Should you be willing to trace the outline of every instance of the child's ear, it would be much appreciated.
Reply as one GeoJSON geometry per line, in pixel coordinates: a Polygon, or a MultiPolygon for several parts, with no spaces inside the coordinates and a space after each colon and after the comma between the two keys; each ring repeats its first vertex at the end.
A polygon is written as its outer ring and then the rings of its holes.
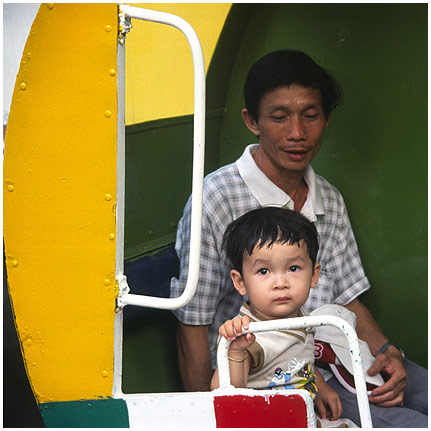
{"type": "Polygon", "coordinates": [[[313,288],[317,285],[319,277],[321,265],[317,263],[316,262],[314,269],[314,271],[312,277],[311,284],[311,288],[313,288]]]}
{"type": "Polygon", "coordinates": [[[235,289],[243,296],[247,294],[246,290],[242,276],[239,271],[238,271],[234,269],[230,272],[235,289]]]}

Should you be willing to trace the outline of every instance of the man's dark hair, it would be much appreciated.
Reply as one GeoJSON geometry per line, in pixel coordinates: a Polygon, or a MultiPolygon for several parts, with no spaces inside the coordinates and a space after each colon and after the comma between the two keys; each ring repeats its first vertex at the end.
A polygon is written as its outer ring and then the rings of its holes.
{"type": "Polygon", "coordinates": [[[256,62],[250,69],[247,76],[244,88],[244,93],[245,107],[257,123],[259,116],[259,104],[264,95],[268,92],[281,87],[287,87],[293,84],[319,89],[321,94],[322,102],[322,107],[326,118],[328,118],[333,109],[338,105],[341,99],[342,91],[341,87],[334,77],[319,65],[309,56],[303,52],[292,50],[280,50],[266,55],[256,62]]]}
{"type": "Polygon", "coordinates": [[[287,244],[292,245],[297,244],[299,248],[301,240],[305,242],[308,254],[313,264],[313,269],[316,262],[319,247],[317,230],[314,224],[304,216],[298,212],[278,207],[263,207],[244,214],[229,224],[225,232],[223,239],[223,246],[234,268],[242,274],[243,261],[245,253],[251,255],[255,247],[261,248],[264,246],[269,247],[275,243],[287,244]]]}

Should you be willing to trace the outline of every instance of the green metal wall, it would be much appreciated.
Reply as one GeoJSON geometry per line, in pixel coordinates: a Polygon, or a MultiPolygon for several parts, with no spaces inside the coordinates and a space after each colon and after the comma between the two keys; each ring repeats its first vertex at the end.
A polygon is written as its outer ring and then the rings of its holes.
{"type": "MultiPolygon", "coordinates": [[[[299,49],[308,53],[337,77],[344,87],[344,102],[334,113],[324,137],[322,148],[313,165],[317,173],[324,176],[342,192],[347,205],[367,275],[373,289],[361,297],[392,340],[405,348],[408,357],[426,366],[427,358],[427,4],[280,4],[235,4],[220,38],[207,78],[208,108],[206,173],[235,160],[254,138],[242,123],[240,112],[243,106],[242,89],[246,73],[253,62],[266,53],[283,48],[299,49]]],[[[173,241],[176,225],[190,191],[192,118],[187,117],[128,127],[126,131],[127,158],[126,185],[126,258],[150,251],[173,241]]],[[[157,383],[160,391],[178,390],[178,381],[164,382],[141,362],[137,353],[158,330],[157,316],[144,331],[134,330],[125,335],[125,364],[130,370],[124,369],[125,391],[149,392],[157,383]]],[[[176,371],[176,359],[162,351],[159,358],[162,365],[176,371]]],[[[171,333],[165,341],[172,354],[174,322],[169,325],[171,333]]]]}
{"type": "Polygon", "coordinates": [[[233,69],[226,104],[228,108],[222,126],[220,146],[220,165],[235,160],[241,153],[245,145],[254,141],[253,136],[241,124],[240,109],[244,106],[240,89],[250,65],[267,52],[285,48],[299,49],[308,53],[337,77],[344,89],[344,102],[335,112],[323,140],[322,149],[313,164],[314,169],[338,188],[344,196],[356,236],[366,272],[373,289],[362,298],[392,340],[405,348],[409,357],[426,366],[427,358],[427,4],[258,4],[252,11],[233,69]]]}

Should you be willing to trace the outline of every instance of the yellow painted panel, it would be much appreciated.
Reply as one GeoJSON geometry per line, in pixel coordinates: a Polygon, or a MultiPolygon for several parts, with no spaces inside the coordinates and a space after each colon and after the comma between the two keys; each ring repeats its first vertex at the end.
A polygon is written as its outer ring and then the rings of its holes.
{"type": "MultiPolygon", "coordinates": [[[[133,124],[158,119],[193,114],[193,73],[192,58],[186,38],[178,29],[161,24],[132,19],[133,28],[126,38],[126,124],[133,124]]],[[[170,13],[185,19],[195,30],[200,40],[204,56],[207,71],[219,37],[232,3],[146,3],[130,5],[170,13]]]]}
{"type": "Polygon", "coordinates": [[[115,234],[117,103],[116,67],[117,31],[117,4],[94,4],[43,4],[33,24],[24,52],[14,91],[5,144],[4,181],[4,233],[9,289],[30,382],[38,402],[75,400],[88,398],[107,397],[112,394],[115,302],[115,234]]]}

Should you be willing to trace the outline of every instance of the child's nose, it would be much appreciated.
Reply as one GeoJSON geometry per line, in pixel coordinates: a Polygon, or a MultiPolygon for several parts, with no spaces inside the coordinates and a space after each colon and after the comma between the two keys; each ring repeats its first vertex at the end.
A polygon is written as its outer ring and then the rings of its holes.
{"type": "Polygon", "coordinates": [[[274,284],[274,289],[284,289],[289,287],[289,285],[288,278],[286,274],[278,274],[275,285],[274,284]]]}

